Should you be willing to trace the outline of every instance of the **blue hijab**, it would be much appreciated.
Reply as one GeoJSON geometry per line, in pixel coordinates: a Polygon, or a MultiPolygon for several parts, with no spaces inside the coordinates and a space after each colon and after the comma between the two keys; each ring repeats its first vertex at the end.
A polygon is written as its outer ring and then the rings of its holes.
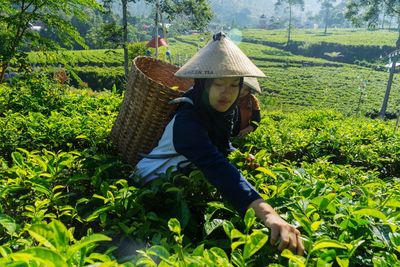
{"type": "MultiPolygon", "coordinates": [[[[235,101],[227,111],[223,112],[216,111],[211,105],[209,101],[209,90],[214,79],[195,79],[194,87],[183,95],[192,99],[194,104],[195,111],[199,116],[203,125],[207,131],[211,141],[225,157],[232,151],[230,140],[237,115],[237,102],[240,94],[240,90],[235,101]]],[[[241,89],[243,84],[243,77],[240,81],[239,89],[241,89]]],[[[187,103],[182,106],[188,105],[187,103]]]]}

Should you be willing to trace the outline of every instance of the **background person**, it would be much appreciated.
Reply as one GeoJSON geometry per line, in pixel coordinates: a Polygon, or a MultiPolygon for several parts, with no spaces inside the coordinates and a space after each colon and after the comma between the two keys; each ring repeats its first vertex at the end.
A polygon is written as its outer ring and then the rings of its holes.
{"type": "Polygon", "coordinates": [[[238,132],[237,137],[243,137],[256,129],[261,119],[260,112],[260,105],[259,101],[253,92],[261,92],[259,84],[256,78],[252,77],[245,77],[243,87],[240,94],[238,102],[238,113],[239,117],[236,123],[234,132],[238,132]]]}

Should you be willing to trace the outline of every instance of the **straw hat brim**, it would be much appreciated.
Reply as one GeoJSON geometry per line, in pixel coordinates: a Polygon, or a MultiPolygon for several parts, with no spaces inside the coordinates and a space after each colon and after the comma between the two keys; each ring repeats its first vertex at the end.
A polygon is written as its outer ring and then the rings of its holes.
{"type": "Polygon", "coordinates": [[[265,77],[264,73],[259,68],[228,38],[224,36],[219,40],[214,40],[210,42],[204,47],[176,72],[175,75],[179,77],[198,78],[212,78],[235,77],[265,77]]]}
{"type": "Polygon", "coordinates": [[[243,84],[246,85],[252,89],[259,93],[261,93],[261,88],[257,79],[258,78],[250,77],[244,77],[243,84]]]}

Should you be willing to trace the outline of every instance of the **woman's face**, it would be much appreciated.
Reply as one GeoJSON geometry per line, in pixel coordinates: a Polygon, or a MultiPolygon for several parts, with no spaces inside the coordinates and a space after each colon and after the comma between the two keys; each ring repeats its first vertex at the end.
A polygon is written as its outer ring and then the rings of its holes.
{"type": "Polygon", "coordinates": [[[243,97],[249,94],[250,92],[250,87],[246,86],[248,85],[243,85],[243,87],[240,93],[240,97],[243,97]]]}
{"type": "Polygon", "coordinates": [[[218,78],[214,79],[209,89],[209,100],[210,104],[216,111],[221,112],[225,112],[230,108],[237,98],[239,93],[240,77],[236,77],[234,78],[218,78]]]}

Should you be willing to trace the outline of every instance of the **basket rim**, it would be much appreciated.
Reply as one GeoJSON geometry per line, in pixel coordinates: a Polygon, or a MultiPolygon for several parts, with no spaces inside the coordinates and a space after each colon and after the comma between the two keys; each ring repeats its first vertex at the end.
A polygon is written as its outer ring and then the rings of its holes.
{"type": "MultiPolygon", "coordinates": [[[[145,56],[136,56],[132,61],[132,65],[139,74],[144,76],[148,81],[157,85],[162,86],[162,88],[167,88],[165,89],[171,90],[175,92],[180,91],[178,92],[183,93],[187,91],[188,90],[180,90],[182,89],[175,90],[168,86],[162,83],[155,80],[151,77],[147,75],[137,66],[136,62],[140,60],[147,60],[159,63],[175,69],[177,70],[175,72],[179,70],[179,67],[170,63],[151,57],[145,56]]],[[[179,77],[179,79],[187,81],[194,80],[191,78],[183,77],[179,77]]]]}

